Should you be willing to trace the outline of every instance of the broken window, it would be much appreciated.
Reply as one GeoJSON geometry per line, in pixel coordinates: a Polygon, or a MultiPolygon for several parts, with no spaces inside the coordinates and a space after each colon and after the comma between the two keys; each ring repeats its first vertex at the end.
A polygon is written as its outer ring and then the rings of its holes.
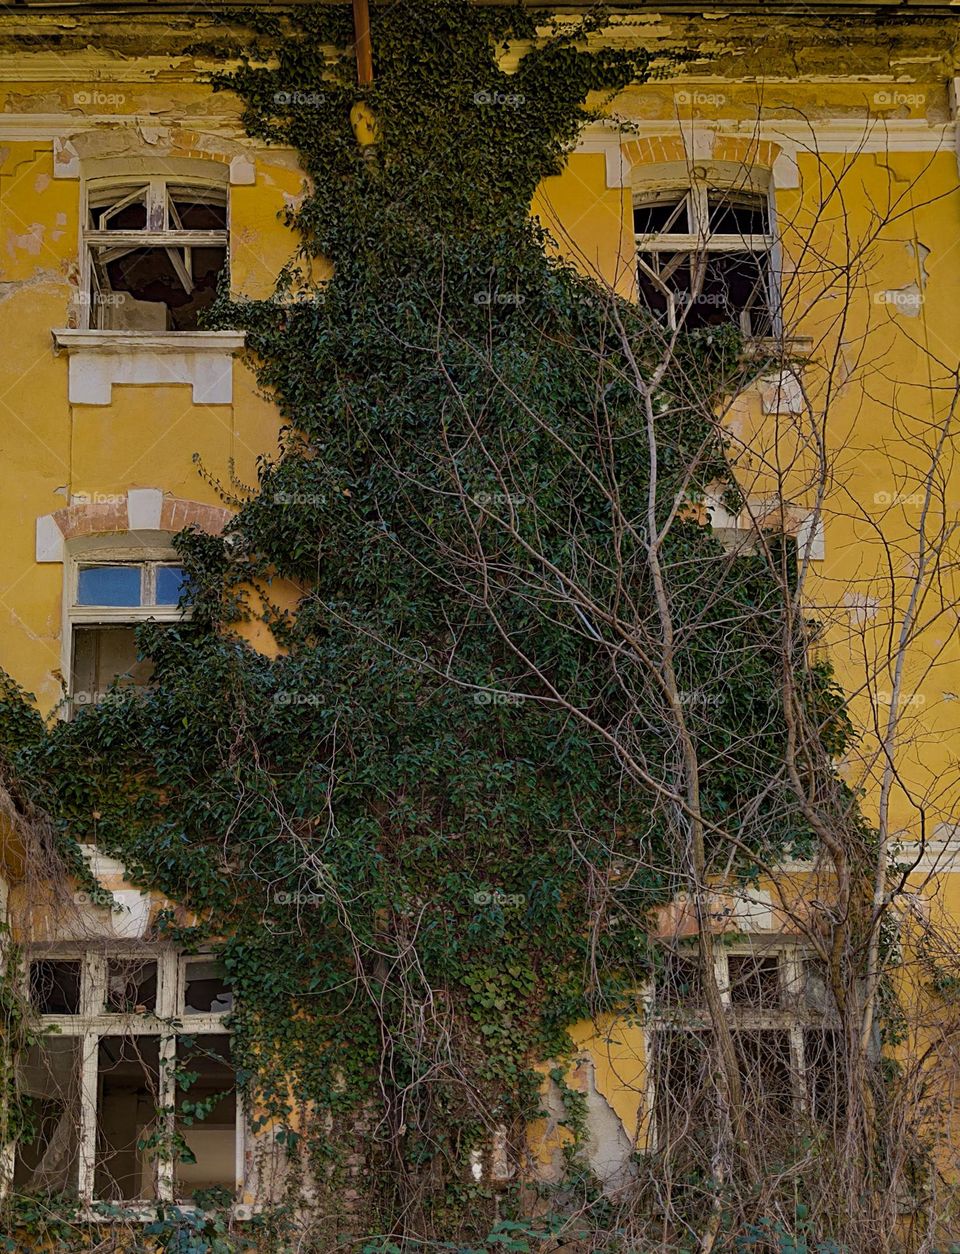
{"type": "Polygon", "coordinates": [[[80,1104],[80,1038],[55,1034],[30,1047],[18,1070],[18,1082],[24,1114],[24,1127],[17,1141],[14,1160],[13,1185],[17,1191],[43,1194],[68,1192],[76,1188],[79,1168],[80,1104]]]}
{"type": "Polygon", "coordinates": [[[781,1002],[781,963],[777,955],[749,954],[733,954],[728,957],[727,964],[731,1005],[764,1009],[777,1009],[781,1002]]]}
{"type": "Polygon", "coordinates": [[[186,1037],[177,1047],[176,1145],[175,1198],[179,1201],[191,1201],[200,1192],[226,1189],[232,1194],[237,1186],[236,1136],[237,1108],[235,1074],[230,1055],[230,1038],[225,1036],[186,1037]]]}
{"type": "Polygon", "coordinates": [[[189,601],[188,581],[183,566],[164,561],[120,560],[116,561],[76,562],[71,608],[71,699],[73,707],[100,702],[115,680],[123,687],[146,687],[152,682],[153,662],[139,656],[135,631],[138,624],[146,620],[177,621],[189,601]]]}
{"type": "Polygon", "coordinates": [[[22,1059],[16,1076],[26,1118],[14,1150],[13,1186],[21,1192],[78,1195],[84,1201],[139,1207],[176,1199],[201,1202],[207,1189],[233,1194],[242,1180],[243,1122],[224,1011],[234,1004],[219,963],[207,956],[183,958],[172,949],[130,947],[117,953],[90,951],[75,958],[41,956],[28,961],[24,978],[43,1033],[22,1059]]]}
{"type": "Polygon", "coordinates": [[[158,982],[157,963],[154,959],[108,959],[104,1009],[108,1012],[141,1014],[156,1011],[158,982]]]}
{"type": "MultiPolygon", "coordinates": [[[[731,1027],[747,1119],[756,1138],[768,1146],[804,1112],[820,1124],[835,1122],[843,1112],[842,1051],[835,1008],[817,980],[817,966],[793,947],[767,944],[735,948],[717,944],[714,956],[714,975],[722,1004],[731,1027]]],[[[655,1145],[693,1162],[708,1163],[717,1126],[721,1066],[703,992],[703,972],[695,949],[668,953],[656,978],[651,1008],[651,1067],[655,1145]]]]}
{"type": "Polygon", "coordinates": [[[201,312],[215,300],[218,279],[228,260],[227,187],[157,177],[119,181],[92,180],[87,187],[87,217],[84,242],[87,253],[87,304],[90,328],[157,332],[197,330],[201,312]]]}
{"type": "Polygon", "coordinates": [[[822,1030],[807,1030],[804,1034],[804,1056],[806,1065],[807,1097],[811,1113],[818,1122],[834,1126],[844,1117],[846,1106],[846,1076],[842,1033],[835,1029],[822,1030]]]}
{"type": "Polygon", "coordinates": [[[63,960],[37,960],[29,964],[30,999],[32,1007],[38,1014],[51,1015],[58,1014],[75,1015],[80,1013],[81,961],[63,960]]]}
{"type": "Polygon", "coordinates": [[[717,1101],[712,1034],[707,1029],[696,1031],[665,1027],[655,1034],[653,1042],[654,1112],[658,1149],[676,1151],[686,1142],[691,1150],[703,1146],[707,1154],[711,1128],[715,1126],[717,1101]]]}
{"type": "Polygon", "coordinates": [[[135,635],[135,627],[77,627],[73,634],[73,651],[72,670],[74,703],[80,705],[100,702],[114,680],[119,680],[121,686],[145,687],[152,681],[153,667],[150,661],[139,657],[135,635]]]}
{"type": "Polygon", "coordinates": [[[225,1013],[233,1009],[233,996],[227,985],[225,969],[221,962],[199,958],[185,960],[184,997],[184,1013],[190,1016],[198,1014],[225,1013]]]}
{"type": "Polygon", "coordinates": [[[687,188],[640,193],[634,208],[639,300],[672,330],[682,327],[692,329],[735,322],[746,335],[757,337],[770,335],[773,329],[771,252],[773,244],[767,196],[750,191],[719,188],[696,182],[687,188]]]}
{"type": "Polygon", "coordinates": [[[162,1118],[163,1095],[160,1078],[160,1036],[134,1035],[100,1037],[97,1055],[97,1144],[94,1190],[98,1200],[118,1203],[157,1197],[157,1165],[158,1123],[162,1118]]]}
{"type": "Polygon", "coordinates": [[[734,1044],[740,1072],[744,1104],[748,1122],[754,1127],[758,1136],[775,1136],[794,1112],[798,1095],[792,1066],[790,1034],[788,1030],[765,1029],[739,1030],[734,1033],[734,1044]]]}

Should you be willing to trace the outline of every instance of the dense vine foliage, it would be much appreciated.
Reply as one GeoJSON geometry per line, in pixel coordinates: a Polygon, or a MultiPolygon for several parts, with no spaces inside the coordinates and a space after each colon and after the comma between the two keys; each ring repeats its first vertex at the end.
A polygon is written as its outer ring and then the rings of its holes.
{"type": "MultiPolygon", "coordinates": [[[[570,1027],[602,1012],[634,1005],[634,989],[655,959],[646,922],[653,907],[671,899],[680,884],[677,824],[666,815],[675,733],[663,717],[663,700],[627,647],[611,667],[607,624],[569,590],[581,579],[593,604],[612,609],[628,594],[641,624],[653,619],[654,591],[643,545],[652,482],[648,437],[633,380],[660,361],[662,336],[644,314],[559,260],[529,208],[537,185],[562,169],[565,154],[603,96],[656,71],[647,55],[591,44],[600,21],[537,34],[532,17],[460,0],[374,5],[376,82],[356,88],[348,5],[298,10],[297,19],[246,15],[249,42],[214,87],[240,95],[247,131],[260,139],[295,147],[311,184],[289,216],[302,244],[272,299],[222,297],[216,325],[244,328],[260,385],[275,401],[285,425],[277,455],[265,459],[225,538],[186,534],[177,541],[194,579],[191,619],[174,628],[145,625],[140,643],[156,663],[150,690],[122,690],[67,722],[46,725],[10,683],[0,708],[0,743],[17,795],[44,804],[64,844],[91,839],[123,860],[135,882],[160,889],[202,922],[170,914],[167,932],[188,945],[211,935],[222,940],[239,1007],[234,1027],[242,1078],[318,1191],[338,1198],[348,1180],[359,1196],[336,1229],[478,1240],[495,1220],[490,1185],[469,1173],[469,1154],[507,1127],[512,1145],[540,1105],[540,1063],[563,1062],[570,1027]],[[618,918],[594,927],[595,887],[627,864],[640,868],[620,895],[618,918]],[[278,644],[268,657],[243,642],[243,618],[261,614],[278,644]],[[373,120],[376,143],[358,145],[350,114],[361,99],[373,120]],[[625,768],[621,744],[649,767],[646,784],[625,768]]],[[[723,554],[692,507],[665,528],[664,567],[676,621],[692,625],[675,642],[683,691],[699,694],[686,710],[701,760],[708,848],[740,875],[812,837],[781,783],[784,590],[760,555],[729,562],[727,582],[704,586],[703,565],[723,554]]],[[[660,525],[714,484],[733,486],[711,404],[742,384],[740,337],[731,328],[682,336],[658,391],[655,517],[660,525]]],[[[808,676],[810,712],[820,724],[832,697],[825,675],[808,676]]],[[[567,1200],[589,1200],[594,1186],[568,1154],[567,1200]]],[[[843,727],[828,724],[829,748],[842,746],[843,727]]]]}

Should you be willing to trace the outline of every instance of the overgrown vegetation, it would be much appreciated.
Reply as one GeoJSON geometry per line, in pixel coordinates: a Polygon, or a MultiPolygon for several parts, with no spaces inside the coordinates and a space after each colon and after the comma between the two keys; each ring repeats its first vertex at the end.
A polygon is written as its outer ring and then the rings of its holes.
{"type": "MultiPolygon", "coordinates": [[[[852,804],[830,766],[849,736],[827,668],[806,666],[806,628],[791,606],[784,545],[730,559],[697,509],[708,489],[736,492],[716,414],[750,374],[733,327],[677,336],[665,357],[663,331],[642,312],[557,259],[528,206],[539,183],[557,173],[593,102],[656,71],[646,55],[591,44],[600,19],[538,37],[530,15],[452,0],[376,6],[376,83],[359,92],[352,57],[324,52],[352,41],[347,5],[245,19],[254,38],[214,87],[240,95],[249,134],[296,148],[311,186],[290,217],[302,247],[269,301],[220,300],[217,325],[245,328],[260,382],[285,420],[281,451],[264,461],[224,540],[190,533],[177,541],[193,577],[192,618],[177,628],[142,627],[141,648],[156,661],[155,683],[48,726],[8,681],[0,708],[0,745],[16,796],[44,806],[64,848],[91,839],[203,922],[169,917],[166,933],[187,945],[219,937],[238,1000],[232,1031],[262,1135],[280,1137],[299,1167],[288,1201],[310,1180],[306,1220],[278,1210],[261,1248],[333,1249],[340,1238],[370,1250],[527,1248],[529,1214],[578,1215],[571,1237],[585,1249],[624,1249],[611,1208],[580,1154],[585,1120],[571,1113],[565,1177],[534,1196],[523,1175],[524,1128],[542,1109],[543,1064],[564,1068],[578,1021],[635,1012],[637,987],[661,961],[650,934],[652,911],[682,892],[702,894],[712,873],[747,883],[786,853],[812,849],[829,808],[849,822],[852,804]],[[496,1132],[520,1173],[499,1186],[469,1168],[496,1132]],[[261,612],[282,653],[268,658],[241,641],[237,624],[261,612]],[[376,144],[360,147],[349,119],[361,97],[376,121],[376,144]]],[[[147,1235],[167,1250],[233,1250],[261,1240],[174,1217],[147,1235]]],[[[723,1213],[726,1179],[690,1184],[690,1228],[723,1213]]],[[[772,1248],[768,1218],[740,1230],[733,1210],[722,1219],[744,1248],[772,1248]]]]}

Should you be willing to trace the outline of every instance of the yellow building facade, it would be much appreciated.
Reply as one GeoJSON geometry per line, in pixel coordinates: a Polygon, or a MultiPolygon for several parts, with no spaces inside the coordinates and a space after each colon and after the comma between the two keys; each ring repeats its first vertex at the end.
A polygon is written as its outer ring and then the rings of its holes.
{"type": "MultiPolygon", "coordinates": [[[[623,295],[671,302],[664,258],[723,247],[709,196],[719,187],[739,211],[727,234],[747,235],[779,294],[775,311],[746,295],[739,310],[755,338],[790,342],[731,404],[726,418],[746,504],[738,515],[709,502],[714,527],[735,537],[776,516],[796,538],[806,591],[862,739],[843,768],[910,882],[909,908],[950,938],[960,922],[960,643],[956,554],[960,482],[954,451],[960,352],[960,48],[955,6],[809,6],[780,16],[751,7],[706,14],[668,5],[654,15],[621,4],[605,37],[615,43],[698,49],[689,69],[623,91],[584,132],[563,173],[540,186],[533,208],[565,255],[623,295]]],[[[188,525],[218,534],[231,513],[216,485],[255,482],[257,458],[276,451],[280,420],[242,359],[243,335],[198,326],[226,259],[233,294],[265,298],[297,245],[281,214],[304,193],[296,154],[248,138],[234,96],[210,90],[209,17],[186,6],[27,5],[0,13],[0,431],[6,487],[0,498],[0,664],[52,719],[100,698],[113,676],[138,667],[131,631],[144,619],[176,620],[179,569],[171,538],[188,525]]],[[[241,1111],[223,1112],[197,1140],[195,1179],[154,1174],[149,1152],[121,1143],[146,1117],[129,1106],[136,1077],[162,1072],[162,1044],[153,1057],[110,1056],[112,1013],[123,1003],[192,1020],[195,1032],[220,1041],[231,1002],[213,962],[138,950],[158,901],[91,846],[90,866],[123,907],[112,912],[78,887],[72,921],[58,922],[11,830],[3,898],[14,934],[36,945],[35,1005],[64,1042],[55,1065],[33,1060],[36,1090],[74,1074],[83,1115],[74,1144],[26,1163],[6,1154],[6,1183],[71,1187],[86,1201],[103,1195],[105,1171],[123,1202],[190,1197],[190,1188],[221,1182],[250,1205],[263,1198],[269,1175],[241,1111]],[[95,1127],[106,1127],[115,1166],[101,1166],[95,1127]],[[76,946],[91,935],[102,941],[90,960],[76,946]]],[[[568,1083],[586,1097],[589,1163],[610,1189],[630,1175],[633,1152],[655,1134],[650,1021],[582,1024],[568,1083]]],[[[763,951],[768,977],[789,991],[803,978],[797,910],[815,868],[803,865],[743,896],[717,895],[716,927],[739,938],[721,953],[720,988],[736,1003],[735,961],[763,951]]],[[[548,1093],[554,1114],[530,1131],[543,1175],[559,1171],[563,1110],[548,1093]]],[[[805,1022],[778,1005],[767,1025],[781,1031],[792,1062],[811,1069],[805,1022]]],[[[664,936],[689,936],[692,924],[681,902],[663,921],[664,936]]],[[[512,1178],[494,1152],[490,1172],[512,1178]]]]}

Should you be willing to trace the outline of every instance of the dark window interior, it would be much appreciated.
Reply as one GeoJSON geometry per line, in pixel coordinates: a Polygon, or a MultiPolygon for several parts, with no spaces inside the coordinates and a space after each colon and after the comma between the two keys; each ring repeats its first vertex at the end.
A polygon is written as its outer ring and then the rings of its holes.
{"type": "Polygon", "coordinates": [[[709,230],[719,234],[742,235],[765,235],[768,231],[768,210],[764,199],[760,196],[732,191],[710,190],[708,196],[709,230]]]}
{"type": "Polygon", "coordinates": [[[81,961],[39,960],[30,963],[29,978],[31,1004],[36,1012],[42,1014],[58,1014],[77,1015],[80,1011],[81,961]]]}
{"type": "Polygon", "coordinates": [[[158,248],[135,249],[105,266],[109,289],[112,294],[125,294],[131,298],[113,307],[121,312],[130,306],[127,316],[128,323],[136,314],[141,322],[152,321],[152,325],[126,326],[116,325],[111,329],[129,329],[187,331],[198,329],[201,311],[212,305],[216,295],[217,279],[225,264],[226,252],[223,247],[201,247],[191,249],[192,268],[190,289],[186,288],[167,249],[158,248]],[[141,309],[138,305],[152,306],[156,311],[141,309]]]}
{"type": "Polygon", "coordinates": [[[226,1189],[232,1194],[236,1187],[236,1155],[237,1109],[235,1074],[231,1059],[230,1039],[227,1035],[205,1036],[177,1042],[177,1073],[176,1126],[178,1134],[178,1157],[175,1174],[175,1195],[178,1200],[189,1200],[201,1191],[215,1188],[226,1189]]]}
{"type": "MultiPolygon", "coordinates": [[[[185,230],[200,230],[223,231],[227,230],[227,217],[225,197],[217,197],[208,190],[196,192],[188,188],[171,188],[170,197],[173,208],[172,212],[179,221],[180,227],[185,230]]],[[[176,226],[175,220],[171,225],[176,226]]]]}
{"type": "Polygon", "coordinates": [[[156,1196],[156,1152],[157,1112],[161,1102],[160,1081],[159,1037],[140,1035],[131,1037],[113,1036],[101,1038],[98,1054],[98,1094],[97,1149],[94,1188],[97,1199],[113,1202],[152,1198],[156,1196]]]}
{"type": "MultiPolygon", "coordinates": [[[[678,321],[684,310],[683,327],[693,329],[739,322],[741,313],[749,312],[751,334],[759,336],[768,335],[772,327],[769,296],[769,256],[765,253],[707,253],[694,257],[684,254],[640,253],[641,258],[658,276],[674,298],[678,321]]],[[[640,300],[653,313],[664,319],[667,312],[667,296],[642,268],[637,271],[640,300]]]]}
{"type": "Polygon", "coordinates": [[[713,1078],[712,1035],[709,1031],[662,1030],[657,1032],[654,1041],[655,1115],[658,1145],[661,1149],[675,1151],[683,1145],[690,1149],[702,1144],[705,1153],[709,1153],[710,1129],[715,1124],[717,1092],[713,1078]]]}
{"type": "Polygon", "coordinates": [[[808,1093],[811,1115],[819,1122],[832,1124],[844,1119],[846,1108],[846,1093],[843,1044],[841,1032],[831,1029],[809,1029],[804,1032],[804,1052],[808,1093]]]}
{"type": "Polygon", "coordinates": [[[731,1004],[738,1006],[767,1010],[779,1008],[781,1003],[780,976],[780,962],[776,956],[754,955],[729,955],[728,966],[731,1004]]]}
{"type": "Polygon", "coordinates": [[[26,1126],[17,1140],[14,1163],[13,1185],[17,1192],[60,1193],[77,1188],[79,1171],[80,1089],[80,1042],[78,1038],[52,1036],[30,1047],[19,1067],[18,1078],[26,1110],[26,1126]]]}
{"type": "MultiPolygon", "coordinates": [[[[137,246],[94,247],[93,256],[99,287],[96,323],[103,329],[157,331],[187,331],[198,329],[201,312],[215,300],[218,277],[226,264],[227,248],[216,242],[185,248],[172,241],[170,246],[137,246]]],[[[150,223],[153,229],[226,232],[227,226],[226,194],[213,188],[169,187],[165,223],[150,223]]],[[[110,204],[90,207],[91,223],[95,230],[138,231],[147,228],[146,192],[114,212],[111,208],[123,199],[123,188],[109,190],[110,204]]]]}
{"type": "MultiPolygon", "coordinates": [[[[654,1041],[655,1113],[659,1148],[684,1144],[709,1146],[718,1111],[717,1067],[712,1034],[707,1030],[659,1029],[654,1041]]],[[[748,1117],[758,1136],[774,1137],[778,1129],[788,1127],[795,1110],[795,1092],[788,1031],[777,1030],[737,1031],[733,1034],[748,1117]]]]}
{"type": "Polygon", "coordinates": [[[155,960],[126,959],[109,959],[107,968],[106,1011],[114,1013],[143,1013],[155,1011],[157,995],[157,964],[155,960]]]}
{"type": "Polygon", "coordinates": [[[685,195],[637,205],[634,210],[634,230],[636,234],[658,234],[662,233],[681,234],[689,234],[690,228],[685,195]]]}
{"type": "Polygon", "coordinates": [[[146,189],[113,187],[109,193],[109,202],[102,205],[91,206],[90,211],[92,228],[99,230],[109,229],[122,231],[145,230],[147,225],[146,189]],[[115,212],[111,213],[112,207],[131,194],[136,194],[136,199],[115,212]]]}
{"type": "Polygon", "coordinates": [[[93,704],[101,700],[113,680],[119,677],[122,686],[145,687],[152,681],[153,663],[148,659],[138,660],[134,626],[76,626],[73,632],[72,699],[75,706],[93,704]]]}
{"type": "Polygon", "coordinates": [[[745,1103],[748,1119],[756,1124],[758,1133],[767,1136],[774,1134],[793,1116],[795,1098],[789,1032],[780,1030],[735,1031],[734,1041],[739,1063],[745,1103]]]}
{"type": "Polygon", "coordinates": [[[214,960],[200,960],[186,963],[184,1002],[185,1015],[228,1012],[233,1009],[233,994],[226,984],[224,969],[221,963],[214,960]]]}

